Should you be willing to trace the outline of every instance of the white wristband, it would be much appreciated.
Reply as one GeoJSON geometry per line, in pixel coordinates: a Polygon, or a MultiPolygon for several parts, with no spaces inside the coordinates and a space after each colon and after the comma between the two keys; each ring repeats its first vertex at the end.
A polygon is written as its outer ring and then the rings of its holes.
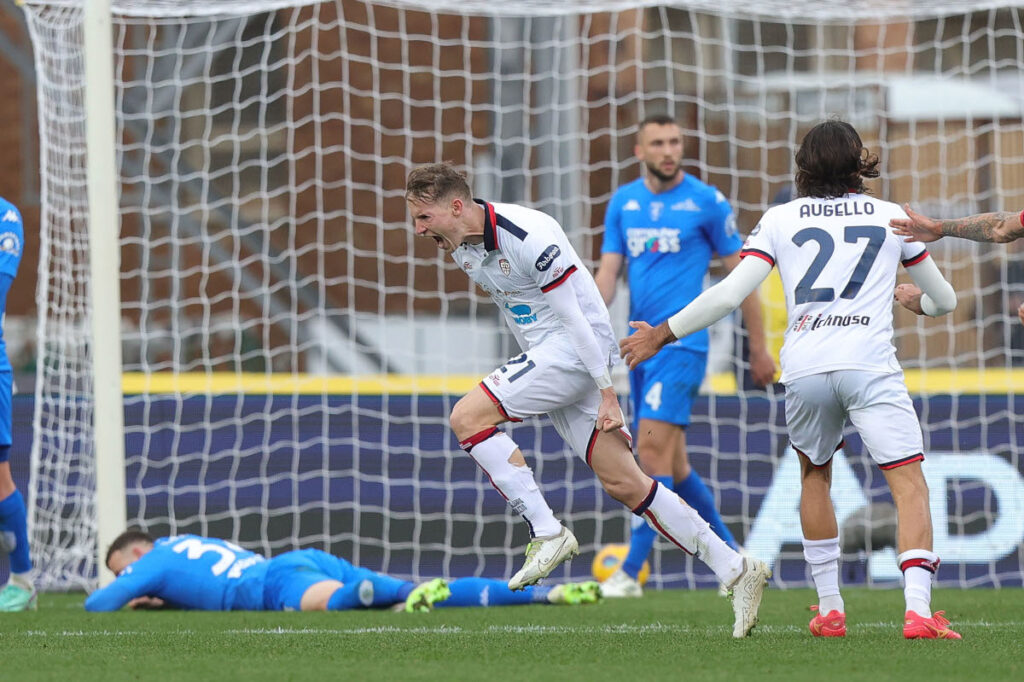
{"type": "Polygon", "coordinates": [[[610,375],[606,368],[601,376],[593,377],[599,389],[611,388],[613,385],[610,375]]]}

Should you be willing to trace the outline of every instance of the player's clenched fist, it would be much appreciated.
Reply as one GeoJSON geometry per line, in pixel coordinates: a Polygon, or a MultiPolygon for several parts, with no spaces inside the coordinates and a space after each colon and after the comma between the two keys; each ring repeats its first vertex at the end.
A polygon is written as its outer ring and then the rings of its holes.
{"type": "Polygon", "coordinates": [[[921,305],[921,300],[923,293],[921,289],[916,286],[904,283],[899,285],[895,288],[894,297],[897,302],[905,308],[918,315],[925,315],[921,305]]]}
{"type": "Polygon", "coordinates": [[[639,363],[653,356],[667,343],[676,339],[667,323],[663,323],[657,327],[651,327],[648,323],[640,321],[630,321],[629,326],[636,330],[632,335],[619,341],[620,354],[626,361],[630,369],[634,369],[639,363]]]}

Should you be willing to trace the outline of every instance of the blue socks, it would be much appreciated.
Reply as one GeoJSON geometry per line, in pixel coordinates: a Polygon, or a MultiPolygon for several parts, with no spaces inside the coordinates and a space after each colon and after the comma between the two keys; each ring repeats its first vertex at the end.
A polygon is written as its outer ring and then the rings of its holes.
{"type": "Polygon", "coordinates": [[[547,596],[551,588],[547,586],[531,586],[519,591],[509,590],[506,581],[473,577],[455,579],[448,583],[452,594],[446,601],[436,603],[434,607],[469,607],[519,605],[534,603],[547,603],[547,596]]]}
{"type": "Polygon", "coordinates": [[[344,586],[335,591],[331,596],[328,603],[328,610],[344,610],[374,607],[385,607],[404,601],[414,588],[414,584],[388,576],[375,573],[367,569],[357,569],[348,579],[344,586]],[[369,581],[372,586],[372,595],[363,585],[364,581],[369,581]]]}
{"type": "MultiPolygon", "coordinates": [[[[640,522],[632,528],[629,551],[622,565],[622,570],[632,578],[636,579],[650,553],[658,533],[642,518],[638,517],[634,520],[640,522]]],[[[655,481],[671,489],[673,481],[671,476],[652,476],[655,481]]]]}
{"type": "Polygon", "coordinates": [[[0,533],[4,534],[0,542],[0,547],[4,547],[10,552],[10,567],[11,573],[26,573],[32,570],[32,565],[29,553],[29,542],[27,532],[27,514],[24,499],[20,491],[16,490],[0,502],[0,533]]]}
{"type": "Polygon", "coordinates": [[[717,535],[732,549],[738,550],[738,545],[730,531],[723,521],[718,511],[712,494],[696,471],[691,469],[691,475],[674,485],[674,492],[698,512],[701,517],[709,524],[713,532],[717,535]]]}

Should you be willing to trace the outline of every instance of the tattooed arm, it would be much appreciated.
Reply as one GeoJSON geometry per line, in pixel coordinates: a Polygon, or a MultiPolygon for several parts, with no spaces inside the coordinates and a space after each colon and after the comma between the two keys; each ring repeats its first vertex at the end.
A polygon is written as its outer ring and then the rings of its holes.
{"type": "Polygon", "coordinates": [[[943,220],[934,220],[912,210],[907,204],[903,206],[909,218],[890,219],[890,226],[897,235],[906,237],[905,241],[932,242],[944,236],[952,236],[982,242],[1008,243],[1024,236],[1024,225],[1021,213],[1009,212],[998,212],[978,214],[959,219],[943,220]]]}

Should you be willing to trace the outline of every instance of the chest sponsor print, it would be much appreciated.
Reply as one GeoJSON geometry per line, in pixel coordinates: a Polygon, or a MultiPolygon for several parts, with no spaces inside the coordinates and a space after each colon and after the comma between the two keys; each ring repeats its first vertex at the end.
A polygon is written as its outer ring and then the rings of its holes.
{"type": "Polygon", "coordinates": [[[680,230],[671,228],[630,228],[627,233],[627,240],[629,252],[632,257],[637,257],[645,253],[675,253],[681,251],[680,236],[680,230]]]}
{"type": "Polygon", "coordinates": [[[526,325],[531,324],[537,321],[537,316],[529,305],[521,304],[510,305],[509,303],[505,303],[504,307],[513,317],[513,321],[519,325],[526,325]]]}

